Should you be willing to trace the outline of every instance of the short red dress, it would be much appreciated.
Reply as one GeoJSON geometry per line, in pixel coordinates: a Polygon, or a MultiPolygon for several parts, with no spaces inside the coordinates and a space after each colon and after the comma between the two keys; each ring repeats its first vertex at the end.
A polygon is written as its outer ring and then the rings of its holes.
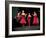
{"type": "Polygon", "coordinates": [[[22,15],[20,22],[23,26],[24,25],[26,24],[26,20],[24,15],[22,15]]]}
{"type": "Polygon", "coordinates": [[[19,21],[21,17],[19,16],[17,16],[17,20],[19,21]]]}
{"type": "Polygon", "coordinates": [[[35,15],[33,19],[33,24],[38,24],[39,22],[37,15],[35,15]]]}
{"type": "Polygon", "coordinates": [[[28,16],[28,24],[30,27],[30,22],[31,18],[32,17],[28,16]]]}

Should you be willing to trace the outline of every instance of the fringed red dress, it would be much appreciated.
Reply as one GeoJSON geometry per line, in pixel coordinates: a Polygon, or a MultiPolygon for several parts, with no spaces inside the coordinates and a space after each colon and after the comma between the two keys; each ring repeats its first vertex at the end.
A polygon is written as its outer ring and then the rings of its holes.
{"type": "Polygon", "coordinates": [[[33,22],[33,24],[37,25],[39,22],[37,15],[34,15],[33,22]]]}
{"type": "Polygon", "coordinates": [[[26,20],[24,15],[22,15],[20,22],[23,26],[24,25],[26,24],[26,20]]]}
{"type": "Polygon", "coordinates": [[[19,16],[21,15],[17,16],[17,20],[19,21],[21,17],[19,16]]]}
{"type": "Polygon", "coordinates": [[[30,24],[31,16],[28,16],[28,24],[30,27],[30,24]]]}

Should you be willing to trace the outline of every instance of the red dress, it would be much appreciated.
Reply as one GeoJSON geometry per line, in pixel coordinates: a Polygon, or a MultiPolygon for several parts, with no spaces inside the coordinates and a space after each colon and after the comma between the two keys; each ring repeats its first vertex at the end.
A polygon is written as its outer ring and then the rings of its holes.
{"type": "Polygon", "coordinates": [[[28,24],[30,27],[30,22],[31,18],[32,17],[28,16],[28,24]]]}
{"type": "Polygon", "coordinates": [[[26,20],[23,14],[20,21],[20,22],[23,26],[24,25],[26,24],[26,20]]]}
{"type": "Polygon", "coordinates": [[[37,15],[35,15],[33,19],[33,24],[38,24],[39,23],[37,15]]]}
{"type": "Polygon", "coordinates": [[[17,16],[17,20],[19,21],[20,20],[20,16],[17,16]]]}

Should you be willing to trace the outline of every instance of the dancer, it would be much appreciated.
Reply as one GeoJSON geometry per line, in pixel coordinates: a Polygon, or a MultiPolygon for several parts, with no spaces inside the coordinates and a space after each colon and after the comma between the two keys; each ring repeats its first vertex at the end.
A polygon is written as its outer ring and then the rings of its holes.
{"type": "Polygon", "coordinates": [[[16,17],[17,17],[17,21],[19,21],[21,17],[20,13],[22,12],[19,12],[16,17]]]}
{"type": "Polygon", "coordinates": [[[28,16],[28,20],[27,18],[29,27],[30,29],[30,24],[31,16],[29,12],[28,16]]]}
{"type": "Polygon", "coordinates": [[[34,15],[33,21],[34,26],[35,25],[39,24],[39,22],[36,12],[34,12],[33,17],[34,15]]]}
{"type": "Polygon", "coordinates": [[[23,28],[26,23],[25,14],[23,9],[22,11],[20,23],[23,25],[23,28]]]}

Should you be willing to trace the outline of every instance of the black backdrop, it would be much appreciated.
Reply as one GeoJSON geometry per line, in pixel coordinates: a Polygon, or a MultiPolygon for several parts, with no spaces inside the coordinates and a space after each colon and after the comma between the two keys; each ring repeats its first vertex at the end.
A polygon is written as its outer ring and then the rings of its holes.
{"type": "Polygon", "coordinates": [[[35,8],[23,7],[12,7],[12,17],[16,16],[17,12],[24,10],[26,14],[27,13],[33,13],[35,10],[37,14],[39,13],[40,15],[39,11],[40,13],[40,8],[35,8]]]}

